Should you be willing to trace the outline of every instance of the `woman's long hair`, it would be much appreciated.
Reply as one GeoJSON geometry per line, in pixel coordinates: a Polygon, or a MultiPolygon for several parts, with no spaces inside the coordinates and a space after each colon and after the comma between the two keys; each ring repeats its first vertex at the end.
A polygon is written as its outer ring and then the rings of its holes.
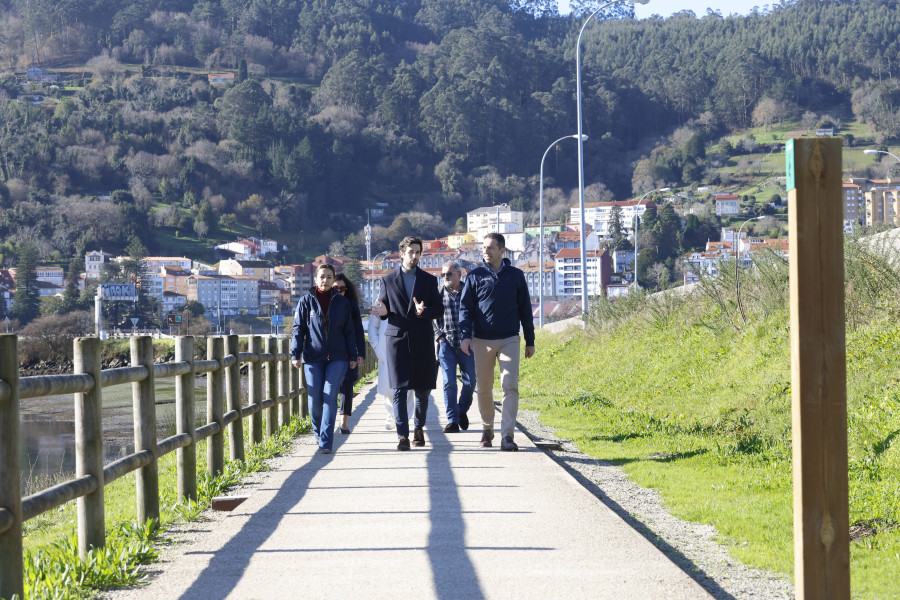
{"type": "Polygon", "coordinates": [[[360,306],[360,296],[357,288],[351,280],[342,273],[338,273],[335,277],[335,281],[341,281],[347,286],[347,290],[344,295],[350,302],[360,306]]]}

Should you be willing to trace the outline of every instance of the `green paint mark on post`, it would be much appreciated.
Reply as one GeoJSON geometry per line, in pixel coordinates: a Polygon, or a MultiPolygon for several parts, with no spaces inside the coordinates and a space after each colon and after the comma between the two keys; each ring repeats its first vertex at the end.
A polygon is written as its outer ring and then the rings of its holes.
{"type": "Polygon", "coordinates": [[[786,191],[789,192],[796,188],[795,179],[794,150],[794,140],[792,138],[786,142],[786,146],[785,150],[786,154],[786,191]]]}

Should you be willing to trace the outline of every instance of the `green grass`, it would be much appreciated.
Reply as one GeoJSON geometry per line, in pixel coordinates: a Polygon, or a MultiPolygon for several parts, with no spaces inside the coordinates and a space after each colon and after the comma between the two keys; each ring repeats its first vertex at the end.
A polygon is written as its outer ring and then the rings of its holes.
{"type": "MultiPolygon", "coordinates": [[[[733,280],[720,282],[692,301],[633,299],[597,307],[597,320],[587,332],[538,336],[538,355],[522,364],[520,387],[524,407],[541,411],[542,419],[589,454],[620,466],[637,484],[659,490],[669,511],[683,519],[714,525],[732,555],[743,563],[789,575],[793,573],[790,359],[788,316],[784,300],[785,270],[761,268],[759,273],[742,276],[742,294],[750,323],[742,327],[734,311],[733,280]]],[[[891,316],[897,304],[896,288],[891,289],[884,312],[870,309],[869,320],[847,332],[850,523],[875,523],[877,534],[852,542],[851,574],[854,598],[900,598],[896,575],[900,569],[900,323],[891,316]]],[[[847,272],[860,266],[850,257],[847,272]]]]}

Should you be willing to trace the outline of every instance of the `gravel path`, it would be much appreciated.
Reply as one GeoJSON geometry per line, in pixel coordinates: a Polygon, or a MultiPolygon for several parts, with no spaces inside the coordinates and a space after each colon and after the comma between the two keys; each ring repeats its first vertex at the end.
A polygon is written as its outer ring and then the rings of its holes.
{"type": "Polygon", "coordinates": [[[724,546],[716,541],[717,532],[713,526],[684,521],[670,514],[665,508],[657,491],[640,487],[632,481],[618,468],[581,452],[572,442],[558,438],[554,429],[541,422],[537,411],[519,410],[518,421],[520,429],[541,447],[586,488],[639,532],[654,543],[674,562],[687,572],[715,598],[743,600],[758,599],[789,599],[794,597],[793,586],[787,577],[747,567],[730,556],[724,546]]]}

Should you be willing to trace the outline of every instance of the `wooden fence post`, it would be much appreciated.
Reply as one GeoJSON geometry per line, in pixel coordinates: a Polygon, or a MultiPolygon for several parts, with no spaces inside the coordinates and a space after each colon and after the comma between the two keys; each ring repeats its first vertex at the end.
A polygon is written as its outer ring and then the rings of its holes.
{"type": "Polygon", "coordinates": [[[194,347],[194,338],[190,336],[178,336],[175,343],[175,362],[188,362],[190,366],[189,372],[176,378],[175,392],[176,404],[176,425],[178,434],[187,434],[191,436],[191,443],[187,446],[176,450],[177,463],[177,485],[179,498],[197,501],[196,431],[195,414],[194,347]]]}
{"type": "MultiPolygon", "coordinates": [[[[264,396],[266,399],[273,398],[277,398],[278,388],[278,377],[276,360],[273,357],[273,360],[265,364],[265,389],[264,396]]],[[[277,429],[278,408],[277,403],[272,405],[267,409],[266,420],[266,432],[268,436],[276,435],[277,429]]],[[[265,339],[265,352],[276,358],[277,353],[277,339],[273,336],[267,336],[265,339]]]]}
{"type": "Polygon", "coordinates": [[[220,430],[208,438],[207,447],[207,463],[209,476],[214,477],[224,472],[224,425],[223,421],[224,407],[224,382],[223,371],[224,345],[222,337],[210,337],[207,341],[207,360],[217,360],[218,365],[216,369],[207,373],[207,422],[220,424],[220,430]]]}
{"type": "MultiPolygon", "coordinates": [[[[261,405],[262,401],[262,364],[258,360],[249,364],[248,373],[249,404],[261,405]]],[[[261,409],[254,413],[250,417],[250,442],[255,445],[261,443],[263,439],[263,428],[262,419],[263,417],[261,409]]],[[[260,336],[250,335],[248,342],[248,352],[259,357],[262,352],[262,345],[260,336]]]]}
{"type": "Polygon", "coordinates": [[[9,396],[4,400],[0,398],[0,510],[8,511],[12,521],[9,528],[0,533],[0,598],[11,598],[15,595],[24,596],[23,566],[23,544],[20,461],[18,371],[17,339],[15,335],[0,335],[0,379],[9,389],[9,396]]]}
{"type": "Polygon", "coordinates": [[[148,376],[142,381],[132,383],[134,424],[135,452],[149,451],[153,456],[151,462],[136,471],[136,495],[137,521],[142,524],[149,519],[159,520],[159,500],[156,420],[154,374],[154,354],[151,336],[138,336],[130,338],[132,366],[145,366],[148,370],[148,376]]]}
{"type": "Polygon", "coordinates": [[[237,360],[226,371],[226,402],[228,411],[234,410],[238,412],[239,417],[229,424],[229,452],[230,460],[234,461],[239,460],[243,461],[245,457],[244,452],[243,420],[240,416],[241,406],[240,370],[239,349],[239,337],[235,335],[230,335],[225,338],[226,348],[226,355],[233,355],[237,360]]]}
{"type": "Polygon", "coordinates": [[[90,475],[97,481],[97,489],[76,501],[79,556],[85,559],[90,547],[103,547],[105,543],[104,486],[104,461],[102,439],[102,408],[101,347],[99,338],[86,337],[74,339],[74,374],[88,374],[92,376],[94,384],[89,392],[76,393],[74,397],[76,456],[76,477],[90,475]]]}
{"type": "Polygon", "coordinates": [[[277,361],[278,385],[278,396],[286,396],[286,401],[279,405],[279,426],[284,427],[289,424],[291,416],[291,408],[289,372],[291,367],[290,362],[290,358],[287,354],[288,350],[288,340],[280,337],[277,341],[278,354],[288,357],[277,361]]]}
{"type": "Polygon", "coordinates": [[[310,416],[309,409],[307,384],[303,364],[299,370],[299,371],[301,389],[299,398],[301,415],[304,419],[310,416]]]}
{"type": "Polygon", "coordinates": [[[291,414],[299,416],[301,415],[300,402],[300,373],[298,369],[293,366],[292,360],[289,349],[289,342],[288,345],[288,360],[287,365],[290,381],[290,389],[292,394],[291,403],[291,414]]]}
{"type": "Polygon", "coordinates": [[[795,594],[798,599],[846,599],[850,597],[848,479],[844,297],[842,170],[841,138],[790,139],[787,149],[787,182],[789,202],[791,349],[792,380],[795,594]]]}

